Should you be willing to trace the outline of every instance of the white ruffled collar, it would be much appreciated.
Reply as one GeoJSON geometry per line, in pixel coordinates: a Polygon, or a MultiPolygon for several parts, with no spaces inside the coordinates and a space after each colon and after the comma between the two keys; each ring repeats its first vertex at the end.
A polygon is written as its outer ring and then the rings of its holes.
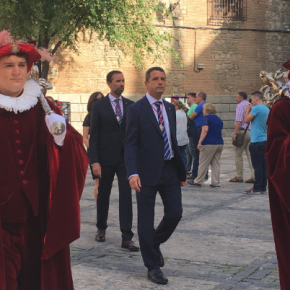
{"type": "Polygon", "coordinates": [[[39,85],[33,80],[30,80],[25,83],[23,94],[18,97],[12,97],[4,95],[0,93],[0,108],[5,110],[8,111],[14,112],[15,114],[30,110],[33,107],[38,103],[38,98],[41,94],[42,93],[39,85]]]}

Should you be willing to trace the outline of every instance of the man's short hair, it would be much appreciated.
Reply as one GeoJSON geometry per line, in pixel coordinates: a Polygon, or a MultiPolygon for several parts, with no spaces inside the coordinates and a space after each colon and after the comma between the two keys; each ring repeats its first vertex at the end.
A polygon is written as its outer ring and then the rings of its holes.
{"type": "Polygon", "coordinates": [[[187,95],[192,97],[195,98],[196,97],[196,93],[192,92],[190,93],[187,94],[187,95]]]}
{"type": "Polygon", "coordinates": [[[122,74],[122,72],[117,70],[114,70],[108,73],[106,78],[107,80],[107,82],[112,83],[114,74],[122,74]]]}
{"type": "Polygon", "coordinates": [[[154,71],[159,71],[164,73],[165,75],[165,72],[163,68],[159,67],[153,67],[151,68],[146,71],[145,78],[147,82],[149,81],[151,72],[154,71]]]}
{"type": "Polygon", "coordinates": [[[261,100],[263,100],[263,95],[260,91],[256,91],[254,92],[250,95],[258,98],[261,100]]]}
{"type": "Polygon", "coordinates": [[[198,94],[201,98],[202,96],[202,98],[205,102],[207,97],[206,93],[202,92],[199,92],[198,94]]]}
{"type": "Polygon", "coordinates": [[[245,100],[247,100],[247,94],[244,92],[238,92],[238,95],[241,97],[245,100]]]}

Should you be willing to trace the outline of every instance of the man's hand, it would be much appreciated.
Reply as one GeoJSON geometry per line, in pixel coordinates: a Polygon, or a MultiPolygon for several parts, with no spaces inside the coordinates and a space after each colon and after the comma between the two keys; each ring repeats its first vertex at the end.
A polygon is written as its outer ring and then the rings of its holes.
{"type": "Polygon", "coordinates": [[[129,180],[129,182],[131,189],[136,190],[138,192],[140,192],[141,184],[140,178],[137,174],[136,176],[132,176],[129,180]]]}
{"type": "Polygon", "coordinates": [[[199,151],[202,149],[202,144],[200,143],[198,143],[197,148],[199,151]]]}
{"type": "Polygon", "coordinates": [[[101,173],[101,168],[100,163],[96,163],[92,165],[92,168],[94,175],[99,176],[97,177],[102,178],[101,173]]]}
{"type": "Polygon", "coordinates": [[[180,184],[182,186],[183,186],[187,185],[187,181],[183,181],[185,182],[181,181],[180,184]]]}
{"type": "Polygon", "coordinates": [[[251,106],[249,102],[246,106],[246,111],[247,115],[251,110],[251,106]]]}
{"type": "Polygon", "coordinates": [[[236,134],[233,134],[232,139],[232,141],[236,141],[236,134]]]}

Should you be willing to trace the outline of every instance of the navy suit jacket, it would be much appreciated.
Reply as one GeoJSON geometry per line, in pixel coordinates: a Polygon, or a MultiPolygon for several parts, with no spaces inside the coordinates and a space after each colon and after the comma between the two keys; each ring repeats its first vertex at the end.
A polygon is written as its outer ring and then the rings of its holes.
{"type": "MultiPolygon", "coordinates": [[[[164,140],[156,118],[147,97],[145,97],[128,107],[127,116],[127,126],[125,138],[125,160],[128,178],[134,174],[138,174],[140,178],[142,186],[153,186],[157,184],[161,177],[164,165],[164,140]]],[[[186,171],[179,152],[176,137],[176,119],[175,106],[164,100],[164,106],[166,110],[169,121],[172,145],[174,156],[173,161],[180,181],[186,181],[186,171]]]]}

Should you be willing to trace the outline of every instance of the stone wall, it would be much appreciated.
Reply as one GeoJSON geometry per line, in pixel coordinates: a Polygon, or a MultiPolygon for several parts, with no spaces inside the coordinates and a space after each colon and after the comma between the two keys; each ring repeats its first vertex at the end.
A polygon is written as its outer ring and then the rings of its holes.
{"type": "MultiPolygon", "coordinates": [[[[267,46],[266,50],[267,52],[267,69],[270,71],[275,71],[280,68],[281,68],[281,64],[290,58],[290,34],[282,33],[266,33],[267,46]]],[[[290,1],[279,1],[269,0],[269,9],[265,15],[267,21],[269,25],[269,29],[278,30],[285,30],[290,31],[290,1]]]]}
{"type": "MultiPolygon", "coordinates": [[[[247,0],[247,21],[225,22],[219,28],[228,28],[236,30],[216,30],[217,26],[207,26],[207,0],[182,0],[173,13],[177,18],[174,23],[184,27],[176,28],[160,27],[161,32],[166,31],[175,37],[172,44],[179,54],[184,67],[179,66],[178,62],[168,55],[162,62],[153,63],[149,58],[146,62],[144,70],[139,71],[135,69],[130,58],[124,59],[118,67],[118,52],[109,47],[107,43],[99,41],[95,34],[90,42],[85,37],[78,44],[79,54],[67,49],[62,49],[57,52],[56,61],[51,64],[50,80],[54,86],[53,94],[56,99],[72,102],[71,122],[78,130],[82,131],[82,121],[86,113],[86,103],[90,94],[95,91],[101,91],[105,94],[109,92],[105,79],[107,73],[113,69],[122,70],[125,76],[126,82],[124,95],[134,100],[141,98],[145,93],[144,79],[145,71],[153,65],[159,65],[165,68],[167,76],[167,86],[165,94],[205,91],[209,96],[209,101],[217,105],[218,112],[224,122],[226,135],[230,133],[234,125],[235,94],[239,91],[244,91],[249,94],[262,86],[258,75],[261,70],[272,71],[279,69],[290,57],[290,34],[282,33],[271,33],[263,31],[271,29],[290,30],[290,1],[272,0],[247,0]],[[203,64],[205,68],[198,73],[197,64],[203,64]],[[238,29],[248,29],[246,32],[238,29]],[[261,31],[251,31],[255,29],[261,31]]],[[[155,22],[160,25],[174,25],[172,20],[158,17],[155,22]]],[[[164,5],[169,6],[170,0],[163,0],[164,5]]]]}

